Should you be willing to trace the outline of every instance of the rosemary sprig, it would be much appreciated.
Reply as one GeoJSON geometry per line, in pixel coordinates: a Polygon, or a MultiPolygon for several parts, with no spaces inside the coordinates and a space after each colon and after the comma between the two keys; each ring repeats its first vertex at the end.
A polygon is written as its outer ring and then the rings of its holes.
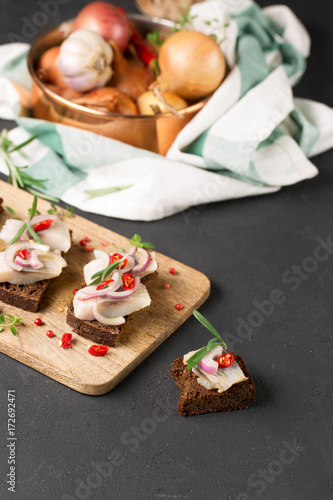
{"type": "Polygon", "coordinates": [[[45,189],[44,183],[49,179],[36,179],[23,171],[29,166],[19,166],[15,165],[11,157],[12,152],[18,152],[21,156],[25,157],[22,149],[36,139],[36,135],[32,136],[28,139],[17,146],[8,138],[8,131],[4,128],[0,135],[0,152],[1,152],[8,169],[8,182],[12,184],[13,186],[26,189],[31,193],[45,199],[53,201],[57,201],[58,199],[46,194],[35,190],[32,186],[34,186],[38,189],[45,189]]]}
{"type": "Polygon", "coordinates": [[[110,264],[104,269],[93,274],[91,278],[94,280],[88,286],[92,286],[100,283],[104,281],[108,275],[118,267],[118,266],[121,267],[121,263],[123,262],[124,258],[123,256],[123,258],[117,261],[110,264]]]}
{"type": "Polygon", "coordinates": [[[74,208],[67,205],[65,209],[61,209],[52,203],[51,204],[52,209],[47,210],[47,213],[53,215],[57,215],[61,217],[75,218],[74,208]]]}
{"type": "Polygon", "coordinates": [[[11,245],[17,242],[25,231],[27,230],[30,234],[38,243],[43,244],[42,240],[40,238],[34,230],[29,223],[32,219],[36,213],[38,200],[37,196],[35,194],[33,201],[32,206],[29,210],[29,220],[23,224],[11,241],[10,240],[9,245],[11,245]]]}
{"type": "Polygon", "coordinates": [[[136,245],[134,246],[139,247],[147,249],[153,249],[155,248],[153,244],[146,242],[142,242],[142,239],[140,235],[135,233],[131,239],[126,238],[130,243],[136,245]]]}
{"type": "Polygon", "coordinates": [[[127,189],[133,186],[133,183],[132,185],[114,186],[115,187],[104,188],[93,190],[85,190],[84,192],[91,196],[88,198],[90,199],[102,196],[127,189]]]}
{"type": "Polygon", "coordinates": [[[191,370],[194,367],[210,352],[217,346],[220,345],[227,351],[227,346],[215,328],[211,324],[202,314],[197,311],[193,311],[194,317],[213,334],[215,338],[211,339],[208,343],[206,347],[204,347],[198,351],[187,360],[187,370],[191,370]]]}
{"type": "Polygon", "coordinates": [[[22,318],[15,317],[11,315],[7,314],[6,317],[2,314],[0,316],[0,332],[2,332],[3,331],[5,327],[9,327],[12,334],[15,335],[17,334],[17,329],[14,325],[18,324],[22,324],[22,318]]]}

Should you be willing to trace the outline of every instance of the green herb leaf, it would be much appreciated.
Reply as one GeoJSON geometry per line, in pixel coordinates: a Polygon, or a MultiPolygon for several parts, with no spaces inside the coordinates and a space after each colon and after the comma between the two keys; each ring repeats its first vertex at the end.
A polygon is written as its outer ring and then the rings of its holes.
{"type": "Polygon", "coordinates": [[[16,243],[22,235],[27,228],[27,223],[25,223],[19,230],[17,233],[9,243],[8,245],[10,245],[16,243]]]}
{"type": "Polygon", "coordinates": [[[196,319],[216,337],[210,340],[207,345],[207,346],[203,348],[198,351],[192,356],[187,360],[187,370],[191,370],[195,366],[210,352],[217,346],[220,345],[227,351],[227,346],[215,328],[211,324],[202,314],[197,311],[193,311],[193,314],[196,319]]]}
{"type": "Polygon", "coordinates": [[[15,215],[15,211],[10,207],[9,206],[5,206],[5,209],[10,213],[14,215],[15,215]]]}
{"type": "Polygon", "coordinates": [[[157,45],[157,46],[161,46],[162,45],[164,41],[159,30],[155,29],[154,31],[149,33],[146,35],[146,39],[151,43],[153,43],[157,45]]]}
{"type": "Polygon", "coordinates": [[[63,217],[74,218],[75,216],[74,212],[74,208],[67,205],[65,210],[59,209],[53,204],[55,203],[51,203],[51,209],[47,210],[47,213],[53,215],[57,215],[61,217],[63,217]]]}
{"type": "Polygon", "coordinates": [[[33,199],[33,201],[31,209],[29,210],[30,214],[30,216],[29,221],[33,218],[36,212],[38,200],[37,196],[35,195],[33,199]]]}
{"type": "Polygon", "coordinates": [[[220,341],[222,346],[227,350],[227,346],[217,331],[211,324],[200,312],[195,310],[194,312],[193,310],[193,316],[206,328],[220,341]]]}
{"type": "Polygon", "coordinates": [[[121,273],[121,265],[119,265],[118,268],[118,273],[119,281],[121,285],[122,287],[123,285],[123,279],[121,273]]]}
{"type": "Polygon", "coordinates": [[[41,239],[30,225],[27,222],[26,226],[27,224],[27,229],[28,231],[35,240],[36,241],[41,244],[43,244],[42,240],[41,239]]]}
{"type": "Polygon", "coordinates": [[[155,248],[153,244],[146,242],[142,242],[141,236],[135,233],[131,239],[127,239],[131,245],[132,244],[138,247],[143,248],[153,249],[155,248]]]}
{"type": "Polygon", "coordinates": [[[4,328],[3,326],[0,326],[0,332],[2,332],[4,328]]]}
{"type": "Polygon", "coordinates": [[[11,333],[16,336],[17,332],[16,328],[14,327],[16,326],[11,325],[10,328],[11,333]]]}
{"type": "Polygon", "coordinates": [[[18,145],[9,150],[8,149],[8,153],[13,153],[11,152],[17,151],[23,148],[29,144],[37,138],[37,135],[33,135],[35,136],[31,136],[29,139],[18,145]]]}
{"type": "Polygon", "coordinates": [[[117,186],[106,188],[99,189],[95,190],[85,190],[84,192],[90,195],[90,199],[102,196],[127,189],[133,186],[133,184],[131,185],[117,186]]]}
{"type": "Polygon", "coordinates": [[[198,351],[192,356],[187,360],[187,370],[189,370],[196,366],[208,353],[207,347],[204,347],[198,351]]]}
{"type": "Polygon", "coordinates": [[[3,314],[1,314],[0,317],[0,323],[5,323],[5,318],[3,314]]]}

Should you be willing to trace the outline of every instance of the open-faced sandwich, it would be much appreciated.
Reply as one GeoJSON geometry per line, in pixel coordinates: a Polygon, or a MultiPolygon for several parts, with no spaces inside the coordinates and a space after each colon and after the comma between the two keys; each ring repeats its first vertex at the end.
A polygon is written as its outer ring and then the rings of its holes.
{"type": "Polygon", "coordinates": [[[242,358],[230,352],[222,352],[228,348],[215,329],[198,311],[194,311],[194,316],[216,336],[210,341],[207,346],[201,349],[187,353],[183,358],[178,358],[173,362],[171,374],[182,391],[177,408],[179,413],[184,416],[195,415],[211,412],[236,410],[249,407],[254,400],[255,386],[242,358]]]}
{"type": "Polygon", "coordinates": [[[150,305],[151,301],[149,294],[145,285],[157,275],[157,263],[155,259],[155,253],[139,247],[134,246],[127,252],[116,252],[110,254],[101,250],[94,250],[95,258],[84,267],[84,277],[86,286],[77,291],[67,313],[67,322],[76,333],[96,343],[114,347],[125,325],[126,317],[150,305]]]}
{"type": "Polygon", "coordinates": [[[37,200],[35,196],[29,218],[25,221],[14,219],[8,219],[0,232],[0,239],[7,244],[4,251],[0,252],[0,301],[33,312],[37,311],[49,284],[49,280],[60,275],[67,263],[60,253],[68,251],[71,245],[71,237],[67,225],[59,219],[58,215],[36,215],[37,200]]]}

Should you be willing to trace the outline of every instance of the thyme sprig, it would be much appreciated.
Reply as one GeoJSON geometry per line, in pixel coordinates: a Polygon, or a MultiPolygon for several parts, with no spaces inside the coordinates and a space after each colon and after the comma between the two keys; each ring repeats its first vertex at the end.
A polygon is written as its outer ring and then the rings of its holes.
{"type": "Polygon", "coordinates": [[[133,244],[137,247],[148,249],[153,249],[155,248],[153,244],[146,242],[142,242],[142,239],[140,235],[135,233],[131,239],[126,238],[129,242],[129,243],[133,244]]]}
{"type": "Polygon", "coordinates": [[[31,186],[35,186],[39,190],[45,189],[44,183],[49,179],[36,179],[23,171],[28,168],[28,165],[20,166],[15,165],[11,157],[11,153],[18,152],[22,157],[26,157],[22,150],[26,146],[36,139],[36,135],[31,136],[30,138],[16,146],[8,137],[8,131],[4,128],[0,135],[0,151],[7,166],[8,170],[8,182],[15,186],[23,189],[24,188],[31,193],[45,199],[53,201],[57,201],[59,199],[36,190],[31,186]]]}
{"type": "Polygon", "coordinates": [[[192,315],[216,337],[208,341],[208,345],[204,347],[198,351],[187,360],[187,370],[191,370],[194,367],[210,352],[216,347],[220,344],[227,351],[227,346],[217,331],[213,326],[202,314],[195,310],[192,315]]]}
{"type": "Polygon", "coordinates": [[[53,215],[57,215],[61,217],[75,218],[74,208],[67,205],[65,209],[61,209],[52,203],[51,204],[51,209],[47,210],[47,213],[53,215]]]}
{"type": "Polygon", "coordinates": [[[15,337],[17,333],[17,327],[13,325],[18,325],[22,324],[22,318],[15,317],[11,315],[7,314],[6,316],[2,314],[0,316],[0,332],[2,332],[3,331],[5,327],[9,327],[11,332],[15,337]]]}
{"type": "Polygon", "coordinates": [[[25,231],[27,230],[30,234],[38,243],[43,244],[42,240],[40,238],[29,223],[32,219],[36,213],[38,200],[37,196],[35,194],[33,201],[31,209],[29,209],[29,220],[23,224],[11,241],[10,240],[9,245],[11,245],[17,242],[25,231]]]}
{"type": "Polygon", "coordinates": [[[173,25],[172,31],[175,32],[185,29],[189,29],[191,28],[193,24],[193,20],[198,16],[196,15],[191,15],[190,10],[190,8],[184,3],[182,7],[183,7],[183,12],[180,16],[175,22],[174,27],[173,25]]]}

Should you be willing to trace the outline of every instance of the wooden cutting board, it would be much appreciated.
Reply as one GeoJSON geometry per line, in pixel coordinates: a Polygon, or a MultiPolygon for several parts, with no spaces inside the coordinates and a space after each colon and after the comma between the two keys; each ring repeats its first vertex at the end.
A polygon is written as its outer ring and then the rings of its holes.
{"type": "MultiPolygon", "coordinates": [[[[66,322],[66,308],[73,297],[72,291],[83,283],[82,267],[93,258],[93,253],[88,253],[78,243],[84,235],[90,236],[93,247],[111,252],[114,250],[113,242],[117,247],[130,248],[126,238],[79,216],[64,219],[73,233],[73,244],[66,256],[68,267],[64,268],[62,275],[51,282],[39,313],[31,313],[0,303],[0,313],[22,317],[24,324],[19,329],[17,336],[13,336],[8,328],[0,333],[0,352],[1,352],[77,391],[91,395],[99,395],[107,393],[121,381],[167,338],[208,298],[210,291],[210,282],[204,274],[164,255],[156,253],[156,258],[159,265],[158,278],[149,285],[149,291],[152,301],[151,306],[136,313],[127,322],[126,328],[115,348],[110,348],[105,357],[93,357],[88,352],[88,346],[93,343],[73,333],[72,348],[68,349],[59,348],[58,344],[63,332],[73,332],[66,322]],[[43,319],[43,325],[38,327],[33,323],[36,317],[43,319]],[[182,303],[185,308],[181,311],[175,310],[175,303],[182,303]],[[45,333],[50,328],[56,335],[52,338],[48,338],[45,333]],[[172,276],[168,271],[171,266],[178,271],[172,276]],[[166,282],[170,282],[170,289],[163,288],[166,282]],[[106,248],[100,244],[105,241],[110,242],[106,248]]],[[[3,206],[8,206],[15,210],[15,217],[25,219],[28,214],[27,209],[31,207],[33,196],[26,192],[19,190],[0,180],[0,195],[4,200],[3,206]]],[[[47,201],[39,199],[38,208],[43,214],[51,207],[47,201]]],[[[6,219],[14,216],[6,212],[0,214],[0,227],[4,224],[6,219]]]]}

